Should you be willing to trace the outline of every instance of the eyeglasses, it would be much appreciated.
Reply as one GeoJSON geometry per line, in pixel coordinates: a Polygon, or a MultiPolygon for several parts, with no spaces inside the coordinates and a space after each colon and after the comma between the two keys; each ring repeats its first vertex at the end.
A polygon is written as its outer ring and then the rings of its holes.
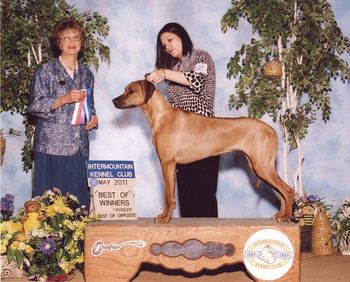
{"type": "Polygon", "coordinates": [[[63,36],[65,37],[61,37],[60,39],[65,42],[69,42],[71,41],[75,42],[79,42],[81,41],[81,37],[79,36],[69,37],[71,36],[63,36]]]}

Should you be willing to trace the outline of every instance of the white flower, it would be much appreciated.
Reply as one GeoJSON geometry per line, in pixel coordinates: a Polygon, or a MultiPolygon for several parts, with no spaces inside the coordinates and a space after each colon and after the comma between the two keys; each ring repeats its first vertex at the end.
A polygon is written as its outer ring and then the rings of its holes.
{"type": "Polygon", "coordinates": [[[18,246],[18,249],[22,251],[25,249],[26,245],[24,242],[20,242],[18,246]]]}
{"type": "Polygon", "coordinates": [[[77,196],[70,194],[69,197],[75,201],[78,202],[78,200],[77,196]]]}
{"type": "Polygon", "coordinates": [[[26,258],[24,258],[24,264],[29,267],[30,265],[30,261],[26,258]]]}
{"type": "Polygon", "coordinates": [[[42,238],[47,237],[48,233],[46,232],[42,229],[34,229],[32,230],[30,235],[33,237],[35,237],[42,238]]]}

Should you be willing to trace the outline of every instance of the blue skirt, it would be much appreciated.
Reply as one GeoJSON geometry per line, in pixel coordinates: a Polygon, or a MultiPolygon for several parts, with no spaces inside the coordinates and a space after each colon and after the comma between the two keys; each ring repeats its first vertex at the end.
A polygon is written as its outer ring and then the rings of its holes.
{"type": "Polygon", "coordinates": [[[44,191],[55,187],[61,189],[63,196],[68,192],[78,198],[80,206],[85,205],[89,210],[90,202],[90,194],[87,179],[87,158],[82,156],[83,155],[79,152],[72,156],[61,156],[45,154],[46,153],[35,152],[34,175],[34,180],[33,197],[42,195],[44,191]]]}

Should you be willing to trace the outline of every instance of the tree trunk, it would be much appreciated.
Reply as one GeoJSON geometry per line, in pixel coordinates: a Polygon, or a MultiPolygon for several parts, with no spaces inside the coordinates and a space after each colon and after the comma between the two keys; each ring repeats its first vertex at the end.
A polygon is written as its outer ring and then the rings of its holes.
{"type": "Polygon", "coordinates": [[[296,193],[300,196],[304,195],[303,194],[302,168],[304,158],[302,144],[301,146],[301,142],[299,138],[296,138],[297,148],[297,165],[296,170],[293,177],[294,187],[296,193]]]}
{"type": "MultiPolygon", "coordinates": [[[[285,182],[288,183],[289,179],[288,169],[288,148],[289,150],[288,141],[288,133],[285,126],[283,126],[283,122],[280,122],[279,124],[281,128],[283,140],[283,144],[282,165],[282,171],[283,169],[282,177],[285,182]]],[[[281,37],[279,37],[278,41],[278,45],[279,61],[281,62],[282,68],[281,85],[282,91],[285,91],[286,87],[286,81],[285,66],[283,62],[283,57],[282,55],[283,49],[281,37]]],[[[283,117],[287,107],[286,102],[286,100],[283,96],[282,101],[281,117],[283,117]]]]}

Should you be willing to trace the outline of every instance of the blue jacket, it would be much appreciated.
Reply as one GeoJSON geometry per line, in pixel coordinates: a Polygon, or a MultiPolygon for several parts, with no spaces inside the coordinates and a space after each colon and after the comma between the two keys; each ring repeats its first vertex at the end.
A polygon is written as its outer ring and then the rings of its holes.
{"type": "Polygon", "coordinates": [[[30,87],[30,95],[29,99],[28,112],[36,117],[35,133],[34,138],[34,151],[53,155],[68,156],[74,155],[80,149],[84,156],[88,158],[89,152],[89,139],[88,132],[83,125],[76,126],[71,124],[74,110],[75,104],[66,104],[54,110],[51,110],[52,105],[57,98],[63,96],[72,89],[85,89],[90,88],[92,95],[92,112],[95,113],[93,98],[94,77],[91,71],[87,66],[79,65],[78,70],[75,70],[73,80],[68,74],[61,63],[58,58],[44,64],[37,69],[33,76],[30,87]]]}

